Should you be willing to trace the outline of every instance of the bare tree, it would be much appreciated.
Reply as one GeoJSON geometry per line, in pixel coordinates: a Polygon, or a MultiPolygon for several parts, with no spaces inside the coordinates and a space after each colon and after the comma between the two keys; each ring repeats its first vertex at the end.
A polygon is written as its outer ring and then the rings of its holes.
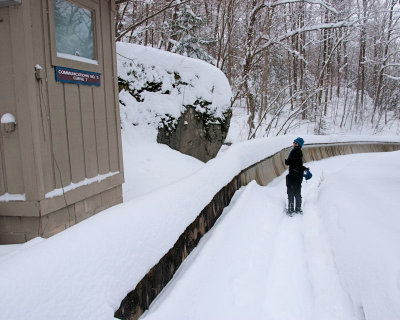
{"type": "Polygon", "coordinates": [[[329,116],[342,128],[363,126],[367,115],[375,129],[389,122],[392,113],[399,117],[400,93],[398,86],[400,79],[400,6],[397,0],[374,1],[370,0],[251,0],[247,1],[233,0],[117,0],[117,17],[115,27],[117,40],[133,42],[172,51],[182,39],[178,19],[186,6],[205,21],[198,29],[188,31],[192,37],[213,40],[198,43],[199,47],[211,58],[199,57],[213,63],[227,75],[233,91],[232,106],[244,104],[248,114],[248,139],[261,134],[270,134],[274,131],[284,133],[300,122],[312,121],[316,133],[324,134],[324,122],[329,116]]]}
{"type": "Polygon", "coordinates": [[[377,82],[377,87],[374,99],[374,107],[371,121],[373,122],[374,118],[376,112],[379,111],[379,117],[376,126],[377,127],[384,111],[385,111],[385,123],[387,123],[387,106],[382,106],[382,92],[385,74],[385,70],[389,65],[391,55],[389,51],[392,43],[392,37],[394,33],[394,27],[397,26],[400,18],[399,16],[395,17],[394,14],[394,9],[397,2],[396,0],[390,0],[387,4],[388,13],[386,21],[387,25],[387,29],[383,49],[383,54],[381,58],[377,82]]]}

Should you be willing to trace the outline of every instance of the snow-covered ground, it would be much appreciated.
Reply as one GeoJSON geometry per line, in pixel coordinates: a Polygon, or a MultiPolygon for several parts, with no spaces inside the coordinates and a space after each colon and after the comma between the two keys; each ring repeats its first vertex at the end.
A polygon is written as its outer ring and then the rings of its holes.
{"type": "MultiPolygon", "coordinates": [[[[221,188],[243,169],[291,144],[294,136],[283,136],[275,138],[259,139],[236,144],[205,164],[155,143],[139,144],[124,137],[124,161],[127,174],[123,195],[130,200],[106,210],[46,240],[38,238],[19,246],[0,246],[2,254],[0,258],[0,319],[26,319],[27,315],[32,319],[53,319],[78,320],[99,319],[110,320],[124,297],[173,245],[180,235],[221,188]],[[163,166],[169,173],[158,179],[163,166]],[[174,182],[168,183],[168,177],[174,176],[174,182]],[[146,155],[151,150],[151,159],[146,155]],[[166,164],[166,159],[172,162],[166,164]]],[[[350,184],[364,185],[362,180],[358,181],[350,171],[339,172],[340,164],[334,165],[332,171],[317,172],[317,165],[313,166],[313,184],[322,181],[318,189],[309,195],[305,187],[305,219],[317,214],[334,199],[350,195],[345,185],[350,184]],[[341,180],[343,185],[339,185],[336,179],[341,180]]],[[[361,173],[356,173],[357,178],[364,176],[376,184],[368,190],[379,198],[374,204],[378,213],[385,205],[393,211],[385,210],[393,216],[395,196],[389,196],[387,189],[398,190],[399,174],[393,167],[398,162],[398,152],[376,156],[370,155],[375,164],[371,162],[361,173]],[[393,154],[397,157],[387,162],[382,161],[393,154]]],[[[272,192],[271,202],[266,201],[270,187],[258,189],[262,196],[251,205],[258,210],[262,202],[267,210],[260,211],[254,210],[247,220],[270,219],[272,231],[281,229],[278,222],[285,218],[282,212],[285,197],[284,190],[272,192]]],[[[379,221],[381,228],[374,231],[374,236],[392,236],[394,249],[398,248],[398,238],[389,231],[396,226],[396,221],[385,219],[380,220],[369,211],[365,211],[379,221]]],[[[331,136],[306,136],[306,143],[342,141],[360,139],[359,137],[331,136]]],[[[354,213],[352,201],[342,201],[344,210],[332,205],[329,210],[336,210],[344,216],[354,216],[357,222],[361,213],[354,213]]],[[[380,256],[375,262],[398,269],[396,257],[389,254],[385,256],[390,261],[383,261],[380,256]]],[[[369,294],[369,287],[354,286],[350,283],[349,288],[356,291],[355,298],[369,294]]],[[[253,263],[258,264],[257,251],[268,251],[269,242],[264,238],[265,248],[250,246],[250,250],[254,250],[253,263]]],[[[353,278],[352,270],[349,266],[344,272],[349,282],[364,279],[353,278]]],[[[365,189],[351,189],[356,199],[365,196],[365,189]]],[[[254,237],[255,230],[246,228],[247,234],[236,237],[245,241],[246,237],[254,237]]],[[[370,140],[387,140],[400,141],[397,137],[386,138],[370,136],[370,140]]],[[[344,251],[345,256],[340,258],[345,268],[351,251],[344,251]]],[[[372,263],[368,268],[360,270],[365,275],[378,266],[372,263]]],[[[297,231],[299,239],[303,236],[300,226],[287,225],[297,231]]],[[[298,246],[292,248],[301,259],[306,260],[298,246]]],[[[343,243],[340,237],[337,248],[347,249],[351,246],[343,243]]],[[[244,270],[244,277],[264,277],[266,273],[250,275],[244,270]]],[[[370,244],[353,243],[371,252],[370,244]]],[[[303,274],[296,268],[296,273],[291,277],[303,279],[303,274]]],[[[240,286],[241,278],[237,276],[229,279],[240,286]]],[[[396,299],[394,287],[390,293],[389,299],[396,299]]],[[[368,203],[355,208],[375,208],[368,203]]],[[[226,242],[227,250],[235,248],[234,244],[226,242]]],[[[248,187],[256,191],[259,187],[254,184],[248,187]]],[[[339,230],[343,230],[342,222],[338,220],[339,230]]],[[[392,276],[386,269],[382,276],[392,276]]],[[[298,284],[298,295],[303,288],[298,284]]],[[[337,218],[334,211],[329,217],[337,218]]],[[[243,259],[238,251],[237,260],[243,259]]],[[[233,211],[227,217],[237,215],[233,211]]],[[[326,259],[323,251],[320,259],[326,259]]],[[[256,282],[246,284],[256,286],[256,282]]],[[[214,319],[220,318],[216,312],[214,319]]],[[[396,279],[394,286],[400,281],[396,279]]],[[[383,309],[387,306],[379,304],[383,309]]]]}
{"type": "Polygon", "coordinates": [[[314,175],[313,179],[303,184],[304,214],[288,218],[283,211],[285,204],[285,180],[283,174],[266,187],[261,187],[254,182],[240,189],[215,226],[201,241],[198,246],[183,264],[172,281],[151,306],[149,311],[141,318],[148,320],[159,319],[243,319],[304,320],[321,319],[354,320],[358,319],[395,320],[400,319],[400,218],[398,204],[398,196],[400,184],[400,152],[341,156],[316,162],[308,163],[314,175]]]}
{"type": "MultiPolygon", "coordinates": [[[[310,164],[314,177],[304,188],[305,212],[303,217],[286,218],[283,213],[285,194],[281,176],[265,189],[253,183],[240,190],[222,218],[191,257],[146,317],[154,319],[196,319],[216,319],[255,318],[259,315],[273,315],[273,319],[317,319],[353,319],[377,319],[376,314],[380,311],[380,319],[391,320],[393,314],[400,318],[398,306],[400,282],[398,254],[399,246],[396,194],[399,184],[399,152],[387,154],[357,156],[310,164]],[[175,305],[197,277],[199,285],[175,309],[175,305]],[[205,276],[196,271],[202,263],[209,271],[211,261],[215,268],[205,276]],[[218,265],[223,255],[231,263],[218,265]],[[361,171],[357,171],[351,162],[356,162],[361,171]],[[234,232],[225,233],[230,227],[234,232]],[[208,292],[207,285],[214,286],[208,292]]],[[[123,188],[124,203],[108,209],[48,239],[37,238],[23,245],[0,246],[0,320],[36,319],[47,320],[111,320],[121,301],[172,246],[181,234],[221,188],[243,169],[289,146],[298,134],[236,143],[246,137],[232,126],[233,145],[222,150],[216,158],[204,163],[156,143],[157,116],[172,111],[164,104],[166,97],[149,95],[148,102],[123,101],[128,98],[122,94],[121,117],[125,181],[123,188]]],[[[150,70],[155,57],[159,64],[173,68],[164,74],[157,66],[148,81],[156,80],[177,70],[196,84],[190,93],[183,91],[185,100],[198,94],[210,95],[216,106],[230,98],[231,93],[220,73],[204,63],[199,63],[202,69],[198,77],[192,60],[159,54],[153,50],[136,48],[133,64],[137,56],[150,70]]],[[[303,136],[307,143],[329,143],[345,141],[400,141],[399,137],[328,135],[324,136],[303,136]]],[[[179,93],[171,90],[174,107],[178,111],[183,100],[179,93]]]]}

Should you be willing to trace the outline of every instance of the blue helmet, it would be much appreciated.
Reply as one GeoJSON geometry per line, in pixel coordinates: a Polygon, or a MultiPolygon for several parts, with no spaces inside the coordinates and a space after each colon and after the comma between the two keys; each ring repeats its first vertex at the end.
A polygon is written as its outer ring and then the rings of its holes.
{"type": "Polygon", "coordinates": [[[293,141],[296,142],[300,147],[301,148],[304,144],[304,139],[300,137],[297,138],[293,141]]]}

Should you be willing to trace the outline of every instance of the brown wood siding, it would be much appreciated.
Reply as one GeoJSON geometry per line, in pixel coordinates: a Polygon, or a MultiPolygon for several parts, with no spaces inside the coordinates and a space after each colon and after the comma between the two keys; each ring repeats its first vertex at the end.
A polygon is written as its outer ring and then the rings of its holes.
{"type": "Polygon", "coordinates": [[[55,188],[59,188],[71,184],[71,173],[69,155],[67,130],[65,101],[63,84],[50,80],[53,76],[48,74],[48,78],[49,106],[50,124],[51,128],[52,146],[53,154],[54,158],[55,176],[56,185],[50,188],[47,192],[55,188]]]}
{"type": "Polygon", "coordinates": [[[6,183],[5,185],[6,180],[4,164],[4,152],[2,151],[3,149],[2,138],[0,138],[0,195],[2,195],[6,193],[6,183]]]}
{"type": "Polygon", "coordinates": [[[110,9],[108,19],[109,19],[109,23],[111,27],[110,39],[112,46],[112,52],[115,53],[112,55],[113,71],[112,75],[114,80],[113,90],[115,107],[114,110],[116,122],[117,138],[118,142],[119,170],[123,174],[123,164],[122,147],[121,130],[119,101],[118,78],[118,73],[117,64],[116,51],[115,34],[114,23],[116,11],[116,5],[114,1],[108,1],[108,5],[110,9]]]}
{"type": "Polygon", "coordinates": [[[105,0],[94,1],[99,7],[96,23],[97,31],[98,58],[101,76],[101,87],[56,82],[54,67],[52,63],[51,35],[49,15],[49,0],[33,0],[14,7],[0,8],[2,20],[1,24],[0,43],[10,45],[0,46],[0,60],[9,62],[0,64],[1,74],[8,74],[10,78],[16,77],[13,83],[2,77],[0,81],[0,107],[1,114],[8,112],[15,114],[19,125],[16,131],[10,135],[2,135],[0,141],[0,195],[6,193],[25,193],[28,185],[30,200],[43,199],[45,193],[98,175],[122,170],[121,142],[118,97],[115,89],[117,77],[112,23],[113,19],[109,1],[105,0]],[[36,63],[44,69],[44,79],[36,80],[34,74],[36,63]],[[28,87],[29,94],[17,95],[13,88],[28,87]],[[26,24],[23,28],[17,28],[22,22],[26,24]],[[9,27],[13,23],[14,33],[9,27]]]}
{"type": "Polygon", "coordinates": [[[97,87],[55,82],[54,69],[51,63],[51,42],[47,39],[50,35],[48,15],[44,13],[48,10],[48,0],[41,0],[42,7],[41,12],[37,9],[35,15],[38,22],[44,25],[41,43],[35,54],[46,67],[47,75],[46,87],[43,91],[49,93],[48,101],[50,121],[49,128],[43,130],[49,132],[51,138],[44,142],[49,154],[53,153],[55,161],[44,158],[43,166],[50,167],[46,175],[46,192],[92,177],[97,175],[120,170],[119,162],[120,146],[118,142],[118,125],[119,121],[116,117],[115,93],[113,79],[113,47],[108,43],[111,39],[111,29],[108,2],[103,0],[99,1],[100,5],[99,17],[101,20],[97,24],[101,29],[99,33],[100,37],[97,42],[99,51],[99,64],[102,68],[101,73],[101,86],[97,87]],[[59,181],[62,176],[62,183],[59,181]],[[53,163],[49,166],[49,161],[53,163]]]}
{"type": "Polygon", "coordinates": [[[71,84],[64,84],[65,103],[68,140],[69,156],[70,156],[71,174],[72,182],[77,183],[85,178],[85,169],[82,130],[81,121],[81,112],[80,108],[81,96],[79,90],[79,85],[71,84]]]}
{"type": "Polygon", "coordinates": [[[93,97],[92,88],[87,86],[80,86],[81,98],[81,103],[82,125],[82,131],[84,152],[85,164],[86,177],[90,178],[98,175],[97,152],[95,130],[95,125],[93,107],[93,97]]]}
{"type": "Polygon", "coordinates": [[[36,45],[32,40],[32,25],[30,13],[33,6],[32,2],[27,2],[25,5],[12,7],[13,13],[13,18],[10,22],[11,30],[11,39],[13,44],[14,72],[16,95],[17,118],[19,118],[19,127],[20,147],[24,187],[27,200],[36,200],[44,196],[42,157],[40,150],[39,123],[40,115],[39,109],[36,103],[36,94],[35,81],[33,51],[32,45],[36,45]]]}
{"type": "MultiPolygon", "coordinates": [[[[49,110],[48,87],[46,83],[46,78],[39,81],[35,81],[36,97],[40,113],[40,124],[39,128],[40,132],[41,147],[40,151],[42,155],[43,173],[43,180],[45,193],[53,189],[55,185],[55,172],[54,163],[52,155],[52,139],[49,120],[49,110]]],[[[35,65],[38,64],[49,72],[46,66],[50,66],[50,58],[45,49],[49,45],[47,20],[43,18],[47,15],[47,6],[45,1],[38,1],[37,5],[31,6],[32,36],[32,45],[34,61],[35,65]]]]}
{"type": "MultiPolygon", "coordinates": [[[[10,103],[11,98],[9,94],[11,89],[11,85],[10,80],[12,73],[10,69],[12,64],[6,63],[0,63],[0,118],[4,113],[12,111],[11,110],[12,103],[10,103]]],[[[8,44],[10,43],[9,30],[9,25],[8,8],[6,7],[4,8],[0,8],[0,16],[3,20],[0,24],[1,31],[0,34],[0,43],[2,44],[0,47],[0,61],[8,61],[11,57],[11,50],[8,44]]],[[[5,162],[5,147],[3,141],[3,134],[0,130],[0,195],[1,195],[7,192],[7,180],[5,162]]]]}
{"type": "Polygon", "coordinates": [[[107,90],[105,90],[105,96],[107,115],[107,124],[109,140],[110,171],[114,172],[119,170],[118,138],[117,131],[117,121],[115,111],[116,106],[114,96],[113,65],[112,38],[111,37],[112,33],[110,23],[110,10],[108,2],[103,0],[101,3],[101,13],[102,43],[108,43],[109,46],[102,46],[103,54],[104,85],[107,90]]]}
{"type": "Polygon", "coordinates": [[[3,8],[1,12],[3,20],[1,28],[1,37],[5,37],[2,47],[9,51],[1,59],[2,68],[8,68],[7,73],[11,87],[1,82],[0,91],[7,90],[4,94],[7,98],[2,107],[7,108],[16,118],[17,124],[16,131],[9,134],[2,134],[3,159],[2,163],[6,178],[7,192],[12,193],[25,193],[28,200],[37,199],[39,194],[43,191],[43,186],[38,177],[41,173],[38,165],[40,161],[40,153],[34,151],[38,142],[35,130],[38,128],[34,85],[33,81],[34,73],[27,66],[32,65],[31,34],[31,26],[29,13],[30,4],[3,8]]]}
{"type": "Polygon", "coordinates": [[[118,98],[117,93],[115,47],[113,35],[113,20],[109,0],[79,0],[94,12],[96,54],[98,65],[60,58],[56,56],[54,38],[55,34],[52,13],[53,0],[25,0],[19,5],[0,8],[0,117],[5,113],[13,113],[17,122],[16,130],[11,133],[0,132],[0,196],[6,193],[26,195],[26,201],[0,202],[0,218],[8,224],[6,230],[0,230],[0,243],[24,242],[38,235],[49,236],[64,229],[81,220],[122,201],[121,185],[123,180],[118,98]],[[100,87],[55,82],[55,66],[60,66],[101,73],[101,83],[100,87]],[[121,171],[105,179],[47,198],[46,193],[110,171],[121,171]],[[43,68],[37,78],[34,71],[37,64],[43,68]],[[33,227],[31,231],[23,229],[27,224],[33,227]]]}
{"type": "Polygon", "coordinates": [[[95,122],[96,136],[96,140],[98,156],[98,161],[99,173],[103,174],[110,171],[109,160],[108,138],[107,125],[107,119],[106,106],[103,95],[101,95],[103,88],[94,87],[93,90],[93,94],[94,106],[93,106],[95,122]]]}
{"type": "MultiPolygon", "coordinates": [[[[13,47],[13,42],[11,38],[11,13],[9,7],[0,8],[0,16],[3,20],[0,24],[1,31],[0,34],[0,61],[4,62],[0,64],[0,117],[5,113],[12,113],[16,118],[18,126],[20,120],[17,116],[16,100],[17,98],[14,86],[15,82],[13,62],[13,54],[16,48],[13,47]]],[[[6,134],[1,131],[0,136],[0,195],[5,193],[20,194],[24,194],[24,183],[21,159],[19,129],[12,133],[6,134]]]]}

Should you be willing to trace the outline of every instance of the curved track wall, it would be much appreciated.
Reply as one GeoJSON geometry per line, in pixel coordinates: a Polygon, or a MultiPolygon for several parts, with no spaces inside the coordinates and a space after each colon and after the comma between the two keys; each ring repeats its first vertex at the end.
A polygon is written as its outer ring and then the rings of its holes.
{"type": "MultiPolygon", "coordinates": [[[[210,230],[223,211],[226,206],[228,206],[235,192],[242,186],[247,185],[251,180],[256,180],[258,184],[265,186],[275,178],[283,173],[287,168],[284,163],[290,149],[286,148],[267,158],[245,169],[231,180],[228,184],[217,193],[211,201],[201,212],[196,219],[186,229],[179,238],[174,245],[123,300],[119,308],[115,313],[115,318],[133,320],[139,318],[150,305],[151,303],[172,278],[174,274],[184,260],[196,246],[204,234],[210,230]]],[[[353,142],[349,143],[319,144],[304,145],[303,149],[303,158],[304,162],[315,161],[334,156],[358,153],[375,152],[384,152],[400,150],[400,143],[366,142],[353,142]]]]}
{"type": "MultiPolygon", "coordinates": [[[[385,143],[351,142],[351,143],[317,144],[305,145],[303,148],[303,162],[317,161],[329,157],[349,154],[373,152],[385,152],[399,150],[400,148],[400,143],[385,143]]],[[[285,157],[286,159],[291,148],[287,148],[249,167],[242,171],[241,176],[242,185],[247,185],[250,181],[255,180],[259,184],[265,186],[275,178],[283,173],[288,168],[284,163],[285,157]]]]}

